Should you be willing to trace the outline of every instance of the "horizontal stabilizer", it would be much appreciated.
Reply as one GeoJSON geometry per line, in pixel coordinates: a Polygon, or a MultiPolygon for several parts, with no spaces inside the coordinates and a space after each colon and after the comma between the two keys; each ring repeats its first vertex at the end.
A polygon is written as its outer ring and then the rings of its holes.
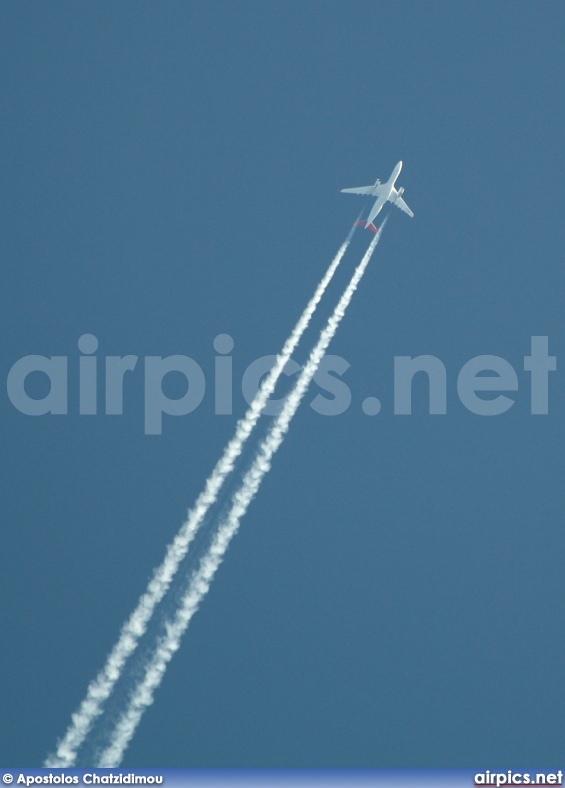
{"type": "Polygon", "coordinates": [[[365,221],[359,221],[355,223],[357,225],[365,227],[370,230],[376,234],[378,232],[378,228],[372,223],[367,224],[367,222],[365,221]]]}

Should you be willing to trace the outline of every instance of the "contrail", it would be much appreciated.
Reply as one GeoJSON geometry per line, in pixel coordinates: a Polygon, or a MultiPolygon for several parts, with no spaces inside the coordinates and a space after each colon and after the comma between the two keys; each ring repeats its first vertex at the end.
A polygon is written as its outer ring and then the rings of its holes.
{"type": "Polygon", "coordinates": [[[107,658],[105,665],[88,687],[87,693],[78,710],[72,715],[71,722],[64,736],[58,743],[56,752],[48,756],[44,763],[46,767],[68,767],[74,765],[80,747],[97,719],[121,674],[127,660],[136,648],[156,607],[164,597],[180,564],[186,555],[190,544],[210,507],[215,501],[271,395],[283,370],[307,327],[322,297],[349,245],[355,229],[354,224],[291,333],[243,418],[238,421],[235,434],[226,447],[222,456],[207,480],[204,488],[179,531],[167,548],[164,560],[154,572],[151,580],[133,612],[122,628],[118,640],[107,658]]]}
{"type": "Polygon", "coordinates": [[[174,616],[165,626],[165,635],[160,638],[154,651],[145,668],[144,676],[132,693],[126,709],[118,721],[111,735],[111,743],[97,757],[96,767],[118,767],[145,710],[152,704],[154,694],[162,680],[168,664],[178,649],[183,635],[206,593],[232,539],[239,527],[240,521],[258,490],[263,478],[270,468],[273,455],[280,446],[303,397],[341,321],[368,264],[386,223],[386,218],[371,243],[331,316],[301,373],[294,388],[285,400],[284,406],[258,449],[257,454],[239,489],[233,496],[231,509],[220,525],[209,549],[202,559],[174,616]]]}

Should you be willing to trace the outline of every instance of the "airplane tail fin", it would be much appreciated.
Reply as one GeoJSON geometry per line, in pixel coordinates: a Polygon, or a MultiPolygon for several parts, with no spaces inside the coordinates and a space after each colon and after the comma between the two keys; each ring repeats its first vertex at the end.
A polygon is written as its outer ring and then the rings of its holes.
{"type": "Polygon", "coordinates": [[[368,224],[366,221],[359,221],[355,223],[357,224],[357,225],[365,227],[370,230],[376,234],[378,231],[378,229],[372,222],[368,224]]]}

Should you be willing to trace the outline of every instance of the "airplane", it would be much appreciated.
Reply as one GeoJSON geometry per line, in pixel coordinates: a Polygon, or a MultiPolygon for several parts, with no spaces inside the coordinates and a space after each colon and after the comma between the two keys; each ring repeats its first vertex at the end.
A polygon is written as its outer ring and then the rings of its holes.
{"type": "Polygon", "coordinates": [[[371,186],[344,189],[340,190],[344,193],[351,193],[363,195],[368,195],[377,197],[376,201],[366,221],[357,222],[362,225],[376,233],[377,229],[373,223],[373,221],[380,212],[388,200],[413,218],[414,214],[402,197],[405,188],[396,189],[395,184],[403,165],[403,161],[399,161],[395,167],[389,179],[386,183],[382,184],[379,179],[371,186]]]}

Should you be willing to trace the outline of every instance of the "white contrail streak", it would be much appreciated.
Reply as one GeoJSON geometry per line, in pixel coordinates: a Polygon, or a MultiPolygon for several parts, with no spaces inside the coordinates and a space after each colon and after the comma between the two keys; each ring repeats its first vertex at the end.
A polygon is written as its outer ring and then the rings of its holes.
{"type": "Polygon", "coordinates": [[[206,593],[232,539],[239,527],[240,521],[258,490],[263,478],[270,468],[272,457],[280,446],[303,397],[341,321],[368,264],[386,223],[386,219],[371,243],[331,316],[300,375],[294,388],[285,400],[284,406],[259,448],[252,465],[245,475],[241,486],[234,495],[230,511],[220,524],[210,547],[203,557],[173,618],[165,624],[166,633],[160,639],[145,668],[144,676],[132,693],[126,709],[118,721],[111,735],[111,743],[97,757],[96,767],[118,767],[145,710],[152,704],[155,691],[161,682],[169,662],[179,647],[183,635],[206,593]]]}
{"type": "Polygon", "coordinates": [[[235,435],[227,445],[221,458],[207,480],[204,488],[173,541],[168,546],[164,560],[154,573],[136,608],[123,626],[118,640],[109,655],[103,668],[89,686],[86,695],[79,708],[72,716],[72,720],[64,736],[58,743],[56,752],[47,757],[44,767],[68,767],[74,765],[79,749],[92,727],[93,723],[102,712],[104,704],[122,673],[125,663],[136,648],[156,607],[164,597],[180,564],[186,555],[190,544],[211,505],[215,502],[226,479],[231,472],[276,385],[281,374],[309,323],[351,240],[355,228],[354,224],[283,347],[268,375],[264,379],[253,401],[245,415],[237,424],[235,435]]]}

